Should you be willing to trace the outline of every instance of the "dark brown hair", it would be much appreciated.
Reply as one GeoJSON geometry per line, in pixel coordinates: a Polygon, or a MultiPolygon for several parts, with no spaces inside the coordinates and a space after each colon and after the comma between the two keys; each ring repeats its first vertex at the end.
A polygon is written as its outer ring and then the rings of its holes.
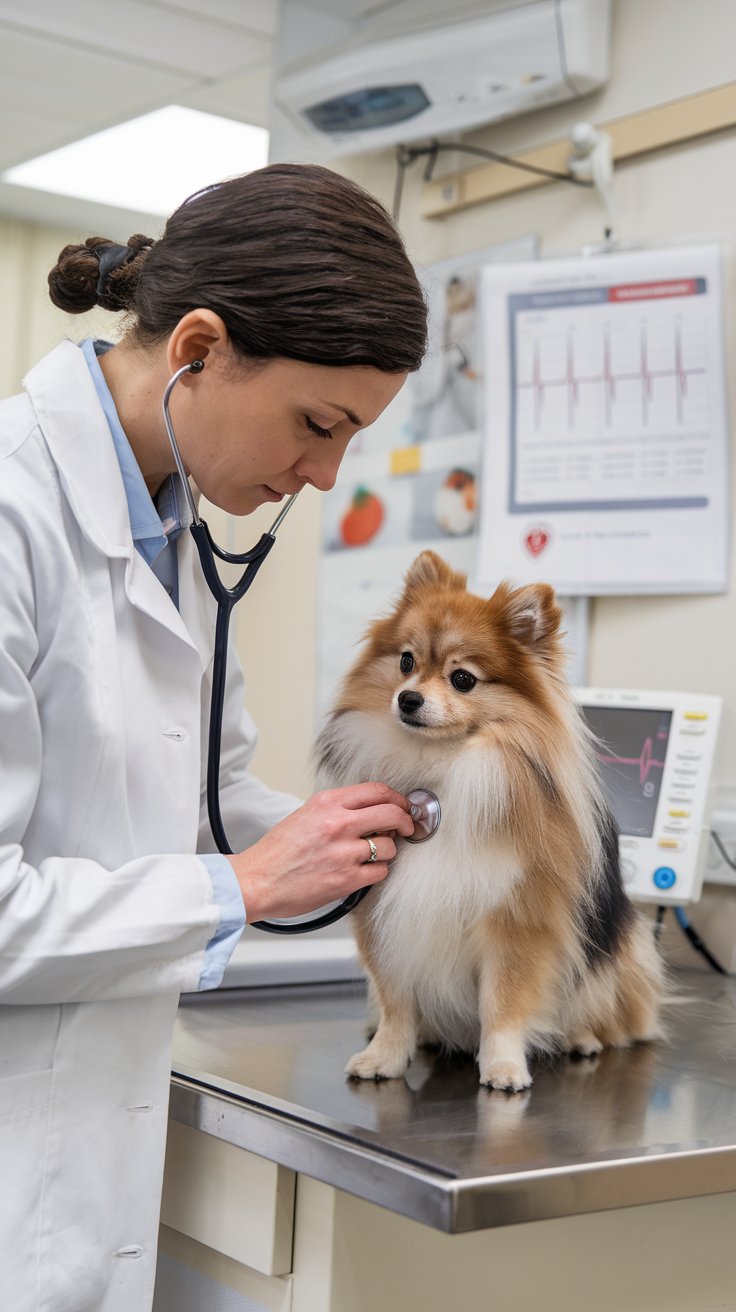
{"type": "Polygon", "coordinates": [[[236,350],[246,358],[265,359],[278,356],[327,365],[370,365],[388,373],[417,370],[426,348],[426,301],[395,225],[384,207],[360,186],[330,170],[316,165],[276,164],[207,188],[191,197],[170,216],[158,242],[138,234],[129,239],[127,259],[101,278],[99,258],[110,241],[92,236],[84,244],[65,247],[48,279],[52,302],[70,313],[81,313],[98,304],[107,309],[133,312],[129,336],[136,345],[148,345],[164,339],[188,311],[206,307],[221,316],[236,350]]]}

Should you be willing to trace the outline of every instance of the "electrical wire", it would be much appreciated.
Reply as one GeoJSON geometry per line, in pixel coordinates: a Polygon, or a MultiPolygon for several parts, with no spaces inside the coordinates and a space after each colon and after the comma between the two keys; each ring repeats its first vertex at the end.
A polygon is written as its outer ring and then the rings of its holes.
{"type": "Polygon", "coordinates": [[[710,834],[723,860],[732,870],[736,871],[736,861],[730,857],[719,834],[715,831],[711,829],[710,834]]]}
{"type": "Polygon", "coordinates": [[[469,144],[462,141],[439,141],[435,140],[426,145],[414,147],[398,146],[397,151],[397,171],[392,212],[395,221],[398,221],[405,173],[408,167],[420,158],[427,158],[423,178],[425,182],[431,182],[438,154],[444,151],[454,151],[468,154],[553,180],[566,182],[579,187],[592,188],[594,184],[587,180],[576,178],[572,173],[564,173],[529,164],[486,148],[469,144]]]}
{"type": "Polygon", "coordinates": [[[397,164],[392,207],[392,215],[395,223],[398,220],[403,192],[404,179],[407,167],[413,162],[413,159],[409,160],[404,159],[401,146],[397,150],[396,164],[397,164]]]}
{"type": "Polygon", "coordinates": [[[560,172],[529,164],[483,147],[476,146],[459,141],[433,142],[427,150],[436,160],[436,155],[442,151],[453,150],[469,154],[553,180],[565,181],[579,187],[590,188],[594,185],[588,180],[576,178],[573,174],[560,172]]]}
{"type": "Polygon", "coordinates": [[[723,975],[729,974],[710,952],[688,919],[682,907],[674,907],[675,916],[681,928],[693,947],[702,955],[714,971],[723,975]]]}

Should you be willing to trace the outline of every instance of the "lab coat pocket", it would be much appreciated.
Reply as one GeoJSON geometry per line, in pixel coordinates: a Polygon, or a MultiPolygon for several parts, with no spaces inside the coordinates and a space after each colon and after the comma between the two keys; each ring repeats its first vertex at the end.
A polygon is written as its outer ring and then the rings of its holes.
{"type": "MultiPolygon", "coordinates": [[[[0,1135],[4,1135],[8,1122],[21,1118],[38,1117],[49,1104],[53,1071],[50,1067],[44,1069],[3,1076],[0,1080],[0,1135]]],[[[0,1160],[6,1161],[3,1150],[0,1154],[0,1160]]]]}
{"type": "Polygon", "coordinates": [[[4,1186],[0,1191],[0,1270],[3,1274],[3,1306],[25,1312],[36,1308],[36,1275],[39,1259],[39,1219],[46,1171],[47,1129],[53,1070],[46,1068],[3,1077],[0,1081],[0,1162],[4,1186]]]}

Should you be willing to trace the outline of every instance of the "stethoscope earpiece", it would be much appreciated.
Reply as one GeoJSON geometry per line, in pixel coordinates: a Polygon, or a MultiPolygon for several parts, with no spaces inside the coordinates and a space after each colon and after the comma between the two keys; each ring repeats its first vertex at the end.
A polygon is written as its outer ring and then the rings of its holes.
{"type": "Polygon", "coordinates": [[[192,373],[200,373],[204,369],[205,365],[203,360],[199,359],[195,359],[189,366],[189,371],[192,373]]]}

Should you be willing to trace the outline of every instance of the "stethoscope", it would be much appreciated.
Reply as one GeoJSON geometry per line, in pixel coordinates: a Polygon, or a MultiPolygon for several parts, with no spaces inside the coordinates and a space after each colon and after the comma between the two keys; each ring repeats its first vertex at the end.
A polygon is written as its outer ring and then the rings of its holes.
{"type": "MultiPolygon", "coordinates": [[[[227,667],[227,652],[230,617],[234,607],[249,590],[261,566],[275,543],[276,534],[299,494],[289,496],[276,519],[250,551],[232,554],[216,544],[205,521],[200,518],[178,447],[169,411],[169,397],[176,383],[186,374],[199,374],[204,368],[204,362],[198,359],[176,371],[167,384],[162,403],[164,422],[191,516],[190,531],[195,542],[204,576],[217,605],[217,609],[208,738],[207,805],[211,830],[219,852],[225,855],[234,854],[225,834],[219,799],[219,784],[222,728],[227,667]],[[215,556],[229,564],[246,565],[239,580],[230,588],[220,578],[215,561],[215,556]]],[[[253,922],[252,927],[271,933],[289,935],[314,931],[336,922],[355,908],[371,889],[370,885],[354,892],[333,908],[313,918],[296,922],[264,921],[253,922]]],[[[415,829],[409,842],[422,842],[433,835],[440,823],[441,814],[439,800],[429,790],[418,789],[407,795],[412,807],[415,829]]]]}

